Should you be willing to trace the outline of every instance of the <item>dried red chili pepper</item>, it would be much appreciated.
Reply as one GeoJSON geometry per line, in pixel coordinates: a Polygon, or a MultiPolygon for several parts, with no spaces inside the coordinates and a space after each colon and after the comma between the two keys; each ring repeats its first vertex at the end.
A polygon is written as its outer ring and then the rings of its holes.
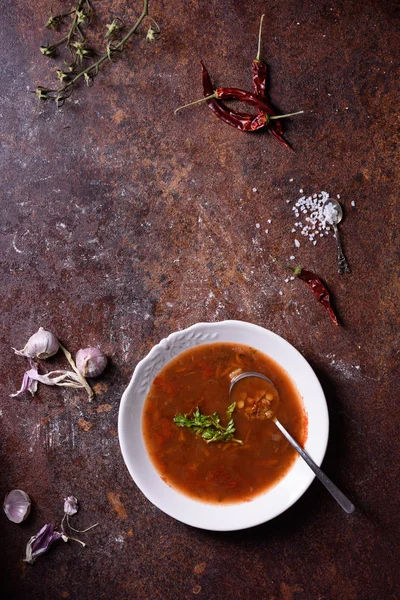
{"type": "MultiPolygon", "coordinates": [[[[268,122],[268,118],[264,113],[260,112],[256,115],[241,113],[232,111],[217,100],[213,98],[214,99],[207,100],[206,103],[216,116],[226,123],[234,127],[243,131],[253,131],[265,127],[268,122]]],[[[209,96],[213,94],[214,89],[208,71],[201,60],[203,88],[205,96],[209,96]]]]}
{"type": "MultiPolygon", "coordinates": [[[[253,91],[256,95],[260,96],[264,101],[268,100],[266,92],[267,78],[267,64],[261,60],[260,56],[261,54],[261,38],[262,26],[264,15],[262,15],[260,22],[258,42],[258,48],[257,55],[255,59],[252,63],[252,67],[253,91]]],[[[279,125],[280,129],[281,129],[281,126],[277,121],[276,125],[279,125]]],[[[281,135],[284,131],[280,130],[281,135]]],[[[272,107],[269,108],[273,111],[272,107]]]]}
{"type": "Polygon", "coordinates": [[[283,115],[273,115],[272,110],[268,104],[258,96],[250,92],[237,88],[218,88],[211,94],[203,98],[182,106],[175,110],[175,113],[185,108],[205,101],[206,102],[213,99],[224,100],[236,100],[250,105],[256,108],[261,112],[265,113],[267,125],[271,122],[269,121],[290,117],[299,114],[303,114],[304,111],[300,111],[283,115]]]}
{"type": "Polygon", "coordinates": [[[309,287],[319,303],[325,308],[334,324],[338,326],[339,324],[331,304],[330,294],[326,287],[315,273],[304,269],[301,267],[288,267],[293,273],[297,277],[306,283],[309,287]]]}
{"type": "MultiPolygon", "coordinates": [[[[266,102],[268,102],[266,91],[267,79],[267,64],[260,59],[261,51],[261,38],[262,26],[264,15],[261,15],[258,43],[258,50],[256,58],[252,63],[253,92],[260,97],[266,102]]],[[[279,120],[276,120],[271,126],[269,130],[272,135],[280,142],[288,148],[292,150],[291,146],[286,141],[283,137],[283,131],[282,126],[279,120]]],[[[273,115],[277,114],[273,107],[269,105],[273,115]]]]}

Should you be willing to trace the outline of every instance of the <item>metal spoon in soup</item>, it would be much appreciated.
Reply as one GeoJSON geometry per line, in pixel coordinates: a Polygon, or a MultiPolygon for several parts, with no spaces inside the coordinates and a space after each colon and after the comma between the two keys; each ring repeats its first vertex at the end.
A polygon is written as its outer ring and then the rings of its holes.
{"type": "Polygon", "coordinates": [[[237,408],[244,411],[248,419],[268,419],[272,420],[284,436],[312,470],[316,476],[335,499],[346,513],[350,514],[355,510],[354,506],[349,500],[323,472],[316,464],[309,455],[295,440],[280,422],[276,416],[279,405],[279,392],[271,380],[264,375],[254,372],[245,372],[237,375],[232,378],[229,390],[230,399],[233,400],[232,395],[233,388],[239,381],[249,378],[263,380],[262,388],[257,390],[260,386],[252,386],[252,390],[247,396],[245,400],[239,399],[236,403],[237,408]]]}

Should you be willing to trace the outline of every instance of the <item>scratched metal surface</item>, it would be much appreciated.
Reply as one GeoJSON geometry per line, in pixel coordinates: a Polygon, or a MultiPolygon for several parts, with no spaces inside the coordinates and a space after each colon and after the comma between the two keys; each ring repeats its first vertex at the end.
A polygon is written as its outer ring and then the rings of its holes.
{"type": "MultiPolygon", "coordinates": [[[[50,9],[69,7],[69,2],[7,0],[2,6],[2,115],[1,272],[1,495],[16,487],[28,491],[34,502],[31,516],[21,527],[0,516],[4,598],[13,599],[173,598],[301,600],[379,600],[397,597],[394,523],[399,494],[396,384],[398,380],[397,342],[398,315],[397,204],[399,185],[395,151],[398,138],[398,24],[394,2],[262,0],[150,1],[150,12],[162,27],[162,38],[153,46],[137,35],[114,66],[106,65],[92,90],[80,88],[60,113],[46,105],[38,115],[32,89],[48,81],[52,61],[40,55],[37,47],[51,36],[42,30],[50,9]],[[155,343],[171,332],[199,321],[217,321],[230,317],[261,324],[287,339],[310,361],[325,388],[331,417],[331,436],[324,468],[354,501],[358,510],[348,518],[316,481],[297,504],[275,520],[252,530],[224,535],[197,530],[177,523],[152,506],[134,486],[122,461],[116,432],[119,400],[135,366],[155,343]],[[281,111],[305,110],[307,115],[285,122],[285,132],[296,151],[291,153],[266,134],[243,134],[217,121],[205,105],[174,115],[173,108],[202,95],[198,60],[204,59],[216,83],[250,88],[250,64],[255,54],[260,13],[266,12],[262,53],[269,63],[271,99],[281,111]],[[36,397],[8,398],[20,385],[25,362],[12,354],[11,346],[20,347],[40,325],[52,329],[72,352],[91,344],[101,345],[112,363],[96,386],[97,397],[90,406],[82,392],[42,387],[36,397]],[[295,249],[291,205],[302,187],[307,195],[324,190],[340,195],[347,216],[341,230],[353,275],[339,277],[336,272],[333,237],[295,249]],[[32,566],[22,562],[25,543],[46,522],[60,523],[64,495],[73,493],[82,503],[75,522],[80,529],[98,520],[100,527],[84,535],[88,549],[61,542],[32,566]],[[320,273],[331,286],[342,325],[336,329],[301,281],[286,283],[284,271],[271,263],[270,254],[297,262],[320,273]]],[[[114,14],[134,20],[142,3],[116,0],[102,7],[94,0],[98,15],[95,27],[103,27],[114,14]]],[[[60,357],[48,361],[52,367],[63,365],[60,357]]]]}

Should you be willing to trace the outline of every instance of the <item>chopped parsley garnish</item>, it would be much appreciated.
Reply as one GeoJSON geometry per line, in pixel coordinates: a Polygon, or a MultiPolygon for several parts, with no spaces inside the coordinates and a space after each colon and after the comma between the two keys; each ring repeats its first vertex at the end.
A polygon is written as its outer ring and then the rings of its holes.
{"type": "Polygon", "coordinates": [[[200,411],[199,407],[196,407],[193,413],[184,414],[179,414],[174,417],[175,424],[180,427],[187,427],[193,431],[196,435],[200,435],[206,443],[215,442],[224,442],[233,441],[243,445],[242,441],[234,438],[235,428],[234,421],[232,417],[236,404],[234,401],[227,409],[226,414],[228,421],[227,427],[223,427],[220,423],[220,419],[216,411],[211,415],[203,415],[200,411]]]}

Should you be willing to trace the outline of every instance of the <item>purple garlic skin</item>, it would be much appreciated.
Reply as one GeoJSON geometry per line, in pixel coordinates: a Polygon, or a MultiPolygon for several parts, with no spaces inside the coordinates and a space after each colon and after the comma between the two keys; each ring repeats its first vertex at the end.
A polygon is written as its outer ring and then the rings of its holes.
{"type": "Polygon", "coordinates": [[[3,508],[6,515],[9,520],[17,524],[22,523],[26,519],[30,512],[31,506],[31,502],[30,498],[28,494],[21,490],[13,490],[7,494],[4,501],[3,508]]]}
{"type": "Polygon", "coordinates": [[[59,342],[55,335],[41,327],[40,327],[38,331],[30,337],[24,348],[20,351],[14,349],[15,353],[20,356],[24,356],[28,358],[33,358],[46,359],[56,354],[59,349],[59,342]]]}
{"type": "Polygon", "coordinates": [[[26,556],[24,561],[32,564],[39,556],[47,551],[54,542],[62,538],[62,534],[56,531],[53,524],[45,524],[36,535],[31,537],[26,547],[26,556]]]}
{"type": "Polygon", "coordinates": [[[97,348],[91,347],[90,348],[82,349],[77,352],[76,359],[76,365],[78,370],[82,376],[90,378],[99,376],[104,370],[107,364],[107,358],[101,350],[97,348]]]}

